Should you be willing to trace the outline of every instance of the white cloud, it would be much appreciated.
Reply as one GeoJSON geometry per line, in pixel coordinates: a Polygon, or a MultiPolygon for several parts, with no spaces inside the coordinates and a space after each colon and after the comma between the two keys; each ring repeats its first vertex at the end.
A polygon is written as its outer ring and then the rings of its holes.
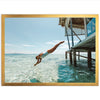
{"type": "Polygon", "coordinates": [[[65,48],[68,49],[68,45],[67,44],[63,44],[59,47],[63,49],[65,48]]]}
{"type": "Polygon", "coordinates": [[[34,47],[34,45],[25,44],[22,46],[27,47],[34,47]]]}
{"type": "MultiPolygon", "coordinates": [[[[69,49],[68,42],[66,39],[65,42],[59,46],[57,50],[56,49],[54,53],[63,53],[67,50],[69,49]]],[[[52,45],[53,46],[62,41],[64,40],[54,40],[52,41],[46,42],[47,45],[52,45]]],[[[75,40],[74,43],[75,44],[76,44],[80,41],[75,40]]],[[[72,41],[68,41],[70,42],[70,45],[72,45],[72,41]]]]}
{"type": "MultiPolygon", "coordinates": [[[[65,40],[55,40],[51,41],[45,43],[47,44],[52,45],[54,45],[62,41],[63,41],[65,40]]],[[[77,43],[79,41],[74,41],[74,43],[77,43]]],[[[65,42],[63,43],[67,43],[66,39],[65,42]]],[[[68,41],[71,43],[72,43],[72,41],[68,41]]]]}
{"type": "Polygon", "coordinates": [[[5,46],[8,47],[18,47],[18,48],[23,46],[24,47],[34,47],[34,45],[25,44],[21,45],[17,45],[6,43],[5,46]]]}
{"type": "MultiPolygon", "coordinates": [[[[74,43],[80,42],[78,41],[74,41],[74,43]]],[[[71,43],[72,43],[72,41],[68,41],[71,43]]]]}
{"type": "Polygon", "coordinates": [[[5,46],[15,46],[13,44],[5,43],[5,46]]]}
{"type": "Polygon", "coordinates": [[[47,44],[54,45],[60,42],[62,40],[55,40],[51,41],[45,43],[47,44]]]}

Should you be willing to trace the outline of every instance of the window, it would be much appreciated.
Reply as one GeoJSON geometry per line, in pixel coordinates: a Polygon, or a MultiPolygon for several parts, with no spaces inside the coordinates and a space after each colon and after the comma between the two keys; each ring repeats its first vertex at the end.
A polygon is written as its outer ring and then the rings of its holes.
{"type": "Polygon", "coordinates": [[[87,36],[89,36],[95,32],[95,18],[92,18],[87,25],[87,36]]]}

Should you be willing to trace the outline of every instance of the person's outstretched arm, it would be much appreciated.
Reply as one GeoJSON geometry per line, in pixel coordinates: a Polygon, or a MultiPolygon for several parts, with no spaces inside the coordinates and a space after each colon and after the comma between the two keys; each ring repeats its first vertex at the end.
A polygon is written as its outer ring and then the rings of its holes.
{"type": "Polygon", "coordinates": [[[36,64],[33,65],[35,66],[41,62],[41,58],[37,60],[36,64]]]}

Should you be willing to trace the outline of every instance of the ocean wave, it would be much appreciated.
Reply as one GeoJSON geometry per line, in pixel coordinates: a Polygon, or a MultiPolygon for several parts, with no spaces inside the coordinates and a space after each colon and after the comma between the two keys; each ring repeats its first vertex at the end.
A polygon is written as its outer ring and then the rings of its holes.
{"type": "MultiPolygon", "coordinates": [[[[49,55],[43,59],[41,63],[36,66],[34,66],[34,63],[36,63],[35,55],[5,55],[5,82],[14,83],[45,83],[63,82],[94,82],[95,80],[95,73],[92,72],[87,70],[86,65],[85,67],[82,67],[80,63],[80,67],[78,67],[76,68],[71,65],[70,66],[69,60],[65,60],[64,55],[49,55]]],[[[83,66],[84,66],[86,61],[83,64],[82,62],[83,66]]]]}

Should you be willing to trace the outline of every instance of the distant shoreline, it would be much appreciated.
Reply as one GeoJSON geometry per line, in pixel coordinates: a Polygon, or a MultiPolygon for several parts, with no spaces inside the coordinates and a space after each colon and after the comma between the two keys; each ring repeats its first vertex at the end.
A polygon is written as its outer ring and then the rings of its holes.
{"type": "MultiPolygon", "coordinates": [[[[31,54],[21,53],[5,53],[5,55],[39,55],[37,54],[33,54],[35,53],[31,54]]],[[[51,54],[54,55],[58,55],[56,54],[51,54]]],[[[62,55],[62,54],[61,53],[61,55],[62,55]]]]}
{"type": "MultiPolygon", "coordinates": [[[[24,54],[26,53],[5,53],[5,55],[26,55],[24,54]]],[[[32,54],[26,54],[27,55],[34,55],[32,54]]]]}

